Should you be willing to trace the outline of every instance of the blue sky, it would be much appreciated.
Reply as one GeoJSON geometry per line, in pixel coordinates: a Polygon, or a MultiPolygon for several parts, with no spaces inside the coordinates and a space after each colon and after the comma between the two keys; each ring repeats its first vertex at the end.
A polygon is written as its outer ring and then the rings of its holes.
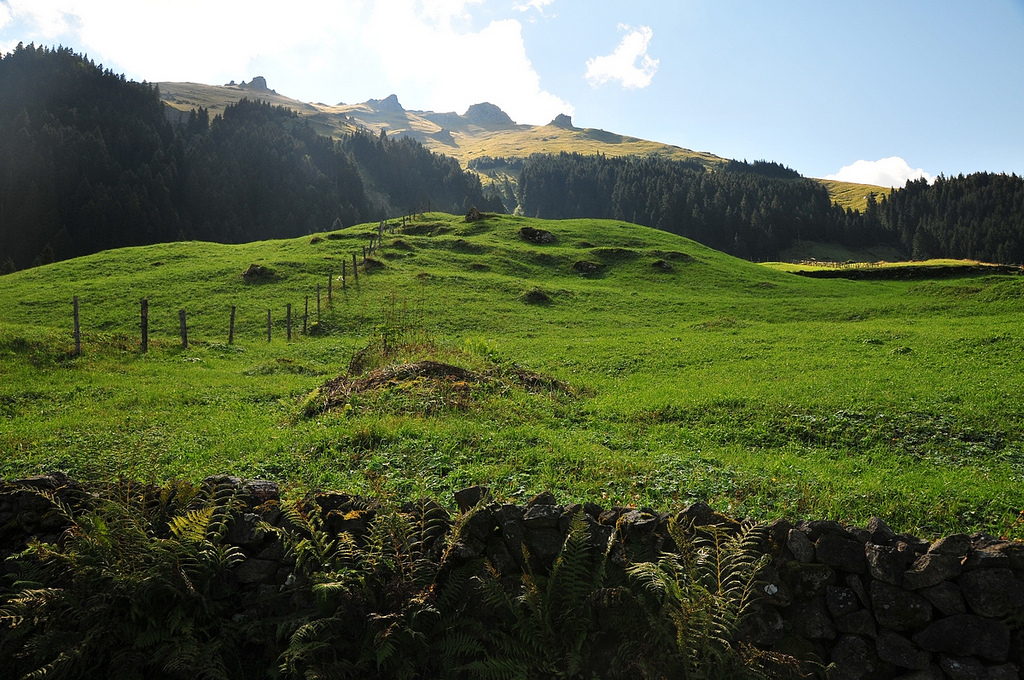
{"type": "Polygon", "coordinates": [[[900,1],[707,0],[703,1],[505,0],[174,0],[0,0],[0,49],[8,50],[19,42],[68,46],[135,80],[222,83],[263,75],[280,94],[308,101],[354,103],[395,93],[408,109],[463,112],[473,102],[492,101],[521,123],[546,123],[559,113],[570,113],[578,127],[595,127],[735,158],[779,161],[807,175],[901,185],[909,177],[986,171],[1024,173],[1024,0],[900,1]]]}

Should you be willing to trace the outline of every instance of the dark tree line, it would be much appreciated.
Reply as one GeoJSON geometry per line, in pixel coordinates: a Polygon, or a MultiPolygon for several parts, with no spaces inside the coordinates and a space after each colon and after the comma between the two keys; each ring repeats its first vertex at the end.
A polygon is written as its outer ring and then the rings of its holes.
{"type": "Polygon", "coordinates": [[[412,140],[358,133],[337,141],[320,135],[288,109],[245,99],[211,120],[207,110],[194,110],[180,122],[170,122],[156,86],[131,82],[64,48],[52,49],[20,46],[0,60],[0,272],[110,248],[169,241],[183,238],[231,242],[290,237],[390,216],[427,206],[457,212],[475,205],[485,210],[501,210],[500,200],[485,198],[477,175],[463,171],[456,160],[433,154],[412,140]]]}
{"type": "Polygon", "coordinates": [[[623,220],[670,231],[734,255],[751,258],[772,258],[795,239],[842,240],[846,229],[847,212],[832,205],[826,189],[820,184],[806,179],[782,179],[770,176],[779,170],[765,166],[766,172],[743,171],[745,164],[737,163],[724,171],[709,171],[697,162],[672,161],[654,157],[607,157],[563,153],[557,156],[531,156],[520,174],[519,195],[521,209],[526,215],[559,218],[590,216],[623,220]]]}
{"type": "Polygon", "coordinates": [[[924,180],[911,181],[880,204],[879,218],[898,239],[904,250],[916,258],[943,257],[974,259],[1002,263],[1024,263],[1024,179],[1015,175],[977,173],[949,178],[940,176],[931,186],[924,180]]]}
{"type": "Polygon", "coordinates": [[[774,259],[797,239],[833,243],[855,248],[884,244],[900,248],[909,258],[956,257],[1003,263],[1024,263],[1024,180],[1014,175],[979,174],[939,179],[930,185],[921,179],[880,198],[870,195],[864,212],[834,206],[824,186],[779,164],[762,161],[751,163],[731,161],[721,170],[709,170],[695,162],[667,160],[655,157],[609,157],[562,153],[558,155],[533,155],[524,162],[519,179],[518,198],[523,214],[547,218],[597,217],[625,220],[678,234],[731,254],[751,259],[774,259]]]}

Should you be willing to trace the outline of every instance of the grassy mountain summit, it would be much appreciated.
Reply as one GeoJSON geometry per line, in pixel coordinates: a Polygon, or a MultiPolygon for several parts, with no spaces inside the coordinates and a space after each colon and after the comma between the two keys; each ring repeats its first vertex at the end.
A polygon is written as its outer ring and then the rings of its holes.
{"type": "Polygon", "coordinates": [[[548,221],[501,215],[466,223],[465,218],[430,212],[386,239],[384,248],[361,261],[376,223],[300,238],[232,245],[182,242],[113,250],[6,275],[0,288],[0,405],[0,477],[11,477],[58,467],[78,477],[199,478],[217,472],[277,479],[297,493],[312,486],[448,498],[452,490],[474,483],[487,483],[500,498],[521,499],[548,488],[564,499],[665,508],[699,499],[738,515],[832,518],[861,522],[879,514],[895,527],[929,534],[976,529],[1021,536],[1024,408],[1015,385],[1024,345],[1012,331],[1024,294],[1024,278],[1008,275],[909,281],[811,280],[733,258],[668,233],[617,221],[585,220],[548,221]],[[72,356],[71,299],[80,297],[83,356],[72,356]],[[149,299],[149,353],[139,353],[139,303],[149,299]],[[188,348],[181,346],[178,311],[187,314],[188,348]],[[231,306],[236,308],[235,342],[227,344],[231,306]],[[291,305],[292,339],[286,340],[287,304],[291,305]],[[350,271],[353,253],[360,264],[358,284],[350,271]]]}
{"type": "MultiPolygon", "coordinates": [[[[471,106],[465,114],[406,110],[395,95],[358,104],[312,104],[290,99],[265,88],[265,80],[261,89],[246,84],[217,86],[167,82],[159,83],[161,96],[167,104],[186,113],[192,108],[201,106],[209,109],[212,115],[244,97],[265,99],[275,105],[287,106],[312,121],[321,134],[336,136],[349,133],[360,126],[378,134],[382,129],[389,135],[411,136],[430,150],[458,159],[465,168],[476,160],[486,158],[525,158],[535,153],[555,154],[565,152],[614,156],[656,156],[671,160],[696,161],[712,169],[724,166],[729,161],[713,154],[618,134],[599,129],[574,127],[568,116],[560,115],[546,125],[518,125],[494,104],[482,103],[471,106]]],[[[823,180],[833,200],[845,207],[864,210],[869,193],[888,194],[887,188],[823,180]]],[[[487,184],[514,178],[515,173],[507,167],[499,165],[478,170],[487,184]]]]}

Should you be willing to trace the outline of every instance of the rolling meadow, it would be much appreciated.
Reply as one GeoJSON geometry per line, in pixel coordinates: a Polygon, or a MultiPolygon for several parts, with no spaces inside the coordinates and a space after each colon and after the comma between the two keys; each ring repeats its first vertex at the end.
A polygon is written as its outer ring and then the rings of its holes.
{"type": "Polygon", "coordinates": [[[80,479],[198,480],[215,473],[273,479],[292,497],[317,488],[451,502],[451,492],[479,482],[500,498],[520,501],[548,489],[561,500],[666,509],[700,501],[739,518],[832,518],[861,525],[877,514],[895,529],[931,536],[964,530],[1024,538],[1024,398],[1021,390],[1023,277],[1003,274],[916,280],[816,280],[730,257],[678,236],[626,223],[597,220],[546,221],[502,215],[468,223],[462,217],[428,212],[394,233],[363,263],[362,252],[377,224],[291,239],[235,245],[187,242],[119,249],[0,276],[0,477],[10,479],[57,469],[80,479]],[[72,297],[80,298],[82,356],[73,354],[72,297]],[[139,351],[140,301],[149,303],[149,349],[139,351]],[[522,228],[551,232],[553,242],[523,238],[522,228]],[[180,309],[187,312],[189,346],[179,340],[180,309]],[[231,306],[237,307],[233,343],[227,341],[231,306]],[[292,305],[292,338],[287,340],[286,306],[292,305]],[[253,263],[262,266],[263,276],[243,276],[253,263]],[[351,272],[353,253],[359,253],[358,283],[351,272]]]}

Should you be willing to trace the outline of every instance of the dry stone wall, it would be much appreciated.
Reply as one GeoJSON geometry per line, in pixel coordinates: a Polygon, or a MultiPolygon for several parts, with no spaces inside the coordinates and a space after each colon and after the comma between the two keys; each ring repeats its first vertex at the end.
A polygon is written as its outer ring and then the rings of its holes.
{"type": "MultiPolygon", "coordinates": [[[[820,662],[831,679],[901,678],[907,680],[1016,680],[1024,657],[1024,542],[1003,540],[982,534],[947,536],[933,542],[896,532],[876,517],[861,529],[830,521],[776,521],[768,526],[760,549],[771,557],[758,585],[764,596],[742,630],[747,641],[760,648],[820,662]]],[[[609,559],[618,566],[651,559],[678,549],[667,528],[671,519],[696,529],[712,525],[734,530],[740,523],[698,503],[675,513],[659,513],[649,509],[561,503],[550,493],[539,494],[524,505],[493,502],[484,487],[475,486],[455,493],[456,504],[466,521],[458,523],[436,502],[407,504],[402,511],[443,513],[450,527],[459,526],[447,558],[462,565],[484,557],[502,574],[549,569],[560,550],[575,514],[583,513],[593,549],[603,551],[610,545],[609,559]]],[[[260,529],[261,522],[284,527],[279,489],[273,482],[222,476],[205,479],[205,485],[233,487],[244,502],[232,519],[226,541],[244,551],[245,558],[224,582],[225,591],[259,596],[275,593],[294,579],[295,562],[275,535],[260,529]]],[[[51,498],[73,508],[90,502],[90,493],[59,473],[0,484],[0,557],[5,558],[24,549],[31,537],[56,544],[69,522],[51,498]]],[[[365,537],[374,520],[376,501],[338,492],[320,492],[306,499],[307,506],[320,513],[327,531],[365,537]]]]}

